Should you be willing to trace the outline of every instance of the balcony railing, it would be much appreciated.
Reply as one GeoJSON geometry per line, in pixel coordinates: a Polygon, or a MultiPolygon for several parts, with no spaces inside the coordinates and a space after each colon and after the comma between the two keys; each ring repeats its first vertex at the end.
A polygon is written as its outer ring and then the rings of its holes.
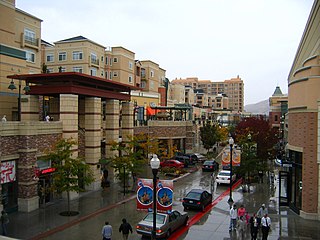
{"type": "Polygon", "coordinates": [[[38,46],[38,39],[27,36],[24,36],[24,40],[26,44],[33,45],[34,46],[38,46]]]}

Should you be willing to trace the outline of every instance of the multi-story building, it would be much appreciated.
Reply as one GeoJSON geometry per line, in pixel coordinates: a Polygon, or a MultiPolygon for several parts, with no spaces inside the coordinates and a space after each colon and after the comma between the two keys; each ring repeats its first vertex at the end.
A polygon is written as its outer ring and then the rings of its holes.
{"type": "MultiPolygon", "coordinates": [[[[228,101],[228,104],[224,104],[224,109],[227,105],[231,111],[236,112],[244,112],[244,84],[242,79],[238,76],[235,78],[231,78],[230,80],[226,80],[219,82],[212,81],[208,80],[199,80],[196,77],[183,79],[175,79],[170,82],[173,84],[181,84],[187,86],[192,86],[194,90],[199,89],[203,90],[203,94],[207,94],[212,100],[208,103],[205,104],[202,100],[203,96],[199,96],[197,100],[199,104],[204,104],[203,106],[209,106],[213,103],[213,99],[217,96],[221,95],[228,98],[224,98],[224,102],[228,101]]],[[[217,105],[213,107],[217,107],[217,105]]]]}
{"type": "Polygon", "coordinates": [[[19,120],[19,106],[17,102],[18,97],[24,96],[25,81],[13,81],[10,89],[8,89],[11,80],[6,77],[8,75],[30,73],[39,73],[41,68],[40,40],[41,38],[41,24],[42,20],[19,9],[15,8],[15,0],[0,0],[0,7],[0,67],[1,71],[0,80],[0,113],[6,116],[8,120],[19,120]],[[12,86],[16,86],[16,89],[12,86]]]}
{"type": "Polygon", "coordinates": [[[320,140],[320,80],[320,33],[319,29],[320,19],[320,1],[314,1],[308,20],[299,45],[288,77],[288,137],[287,154],[288,160],[291,164],[288,170],[288,179],[284,179],[283,183],[289,183],[287,186],[287,192],[285,198],[290,207],[298,212],[303,218],[316,219],[320,220],[320,140]]]}
{"type": "Polygon", "coordinates": [[[283,94],[279,86],[277,86],[273,94],[269,99],[269,108],[270,106],[269,115],[269,122],[271,126],[275,128],[280,129],[281,121],[283,122],[284,121],[284,117],[287,112],[288,106],[288,96],[287,94],[283,94]]]}
{"type": "Polygon", "coordinates": [[[143,91],[158,93],[158,89],[160,86],[164,86],[165,76],[165,72],[167,71],[159,67],[159,64],[149,60],[142,60],[144,61],[140,61],[141,65],[141,83],[140,87],[141,87],[143,91]]]}

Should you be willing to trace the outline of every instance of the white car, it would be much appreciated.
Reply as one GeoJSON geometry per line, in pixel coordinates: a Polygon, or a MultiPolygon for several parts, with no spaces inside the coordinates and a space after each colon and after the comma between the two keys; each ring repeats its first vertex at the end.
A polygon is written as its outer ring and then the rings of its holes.
{"type": "MultiPolygon", "coordinates": [[[[216,178],[216,182],[219,184],[230,184],[230,171],[228,170],[221,170],[218,174],[216,178]]],[[[232,177],[232,181],[235,181],[236,177],[237,176],[233,173],[232,177]]]]}

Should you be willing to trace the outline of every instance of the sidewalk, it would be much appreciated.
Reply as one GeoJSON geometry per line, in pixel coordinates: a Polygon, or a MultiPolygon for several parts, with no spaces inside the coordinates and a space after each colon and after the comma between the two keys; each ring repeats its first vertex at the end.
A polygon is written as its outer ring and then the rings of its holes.
{"type": "MultiPolygon", "coordinates": [[[[81,226],[82,222],[125,202],[129,202],[132,198],[136,198],[134,193],[123,196],[122,190],[119,184],[113,183],[110,187],[103,191],[97,191],[83,194],[80,198],[71,202],[71,211],[79,211],[79,215],[71,217],[62,217],[58,213],[67,209],[67,204],[65,200],[58,201],[49,206],[43,207],[30,213],[24,213],[18,212],[10,214],[10,222],[8,228],[9,236],[19,239],[44,239],[51,234],[73,226],[81,226]]],[[[251,215],[258,210],[262,203],[265,203],[268,208],[272,224],[269,240],[278,239],[319,239],[320,233],[319,221],[304,220],[285,206],[279,209],[278,204],[277,179],[274,185],[276,187],[270,187],[266,180],[261,184],[252,184],[250,187],[250,192],[242,192],[241,186],[237,188],[232,192],[232,197],[237,206],[243,204],[251,215]]],[[[193,225],[190,225],[186,231],[176,238],[169,239],[188,239],[192,240],[203,239],[250,239],[248,230],[242,238],[237,232],[229,232],[229,206],[227,202],[229,198],[229,193],[222,197],[218,194],[214,194],[215,204],[212,209],[193,225]]]]}

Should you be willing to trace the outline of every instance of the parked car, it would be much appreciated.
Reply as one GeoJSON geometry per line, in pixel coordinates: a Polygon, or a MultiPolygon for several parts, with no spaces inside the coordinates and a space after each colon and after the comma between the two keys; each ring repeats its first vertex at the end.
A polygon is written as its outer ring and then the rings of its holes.
{"type": "MultiPolygon", "coordinates": [[[[174,210],[168,213],[159,213],[159,211],[156,215],[156,237],[159,238],[168,238],[171,234],[173,232],[179,228],[183,226],[188,225],[187,224],[189,217],[186,213],[181,213],[178,211],[174,210]]],[[[153,212],[150,212],[137,224],[136,229],[137,233],[142,235],[143,236],[151,236],[152,231],[153,227],[153,212]]]]}
{"type": "Polygon", "coordinates": [[[199,209],[202,211],[204,211],[205,207],[210,204],[211,204],[212,200],[212,193],[211,195],[208,191],[201,189],[193,189],[189,192],[188,192],[186,196],[184,197],[182,202],[184,209],[199,209]]]}
{"type": "Polygon", "coordinates": [[[185,156],[179,155],[181,156],[175,156],[174,159],[179,161],[183,163],[184,165],[184,167],[188,167],[190,163],[189,158],[185,156]]]}
{"type": "Polygon", "coordinates": [[[219,169],[219,163],[214,160],[208,160],[204,162],[202,166],[202,170],[205,171],[215,171],[219,169]]]}
{"type": "Polygon", "coordinates": [[[184,166],[185,165],[181,162],[177,160],[165,160],[161,162],[160,161],[160,166],[163,167],[168,167],[183,168],[184,166]]]}
{"type": "MultiPolygon", "coordinates": [[[[221,170],[218,174],[216,178],[216,182],[219,184],[230,184],[230,171],[228,170],[221,170]]],[[[236,180],[236,176],[233,172],[232,177],[232,181],[235,181],[236,180]]]]}
{"type": "Polygon", "coordinates": [[[197,159],[198,162],[203,162],[207,160],[207,158],[203,155],[199,153],[195,153],[194,152],[193,157],[197,159]]]}

